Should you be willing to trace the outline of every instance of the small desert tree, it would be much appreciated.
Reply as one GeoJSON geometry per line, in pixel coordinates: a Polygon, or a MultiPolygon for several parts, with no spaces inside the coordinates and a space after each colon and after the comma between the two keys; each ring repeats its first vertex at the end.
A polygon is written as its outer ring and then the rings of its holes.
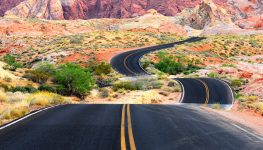
{"type": "Polygon", "coordinates": [[[72,94],[75,95],[80,98],[83,99],[88,92],[92,89],[95,83],[94,79],[92,77],[91,73],[87,70],[82,68],[78,65],[74,64],[68,64],[70,63],[62,65],[58,68],[58,69],[55,74],[55,82],[60,85],[64,87],[65,91],[64,92],[68,95],[72,94]]]}

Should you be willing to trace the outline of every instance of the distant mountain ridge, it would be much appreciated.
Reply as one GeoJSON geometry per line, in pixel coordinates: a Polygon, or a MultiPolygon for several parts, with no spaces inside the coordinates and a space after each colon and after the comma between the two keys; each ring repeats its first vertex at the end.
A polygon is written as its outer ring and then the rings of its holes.
{"type": "Polygon", "coordinates": [[[149,9],[155,9],[157,12],[166,16],[175,16],[180,19],[181,16],[180,24],[188,25],[197,29],[202,29],[205,25],[220,21],[227,22],[233,22],[241,28],[252,28],[263,29],[263,0],[0,0],[0,16],[31,18],[37,18],[53,20],[65,20],[100,18],[128,18],[145,15],[149,9]]]}
{"type": "Polygon", "coordinates": [[[11,0],[16,2],[12,4],[7,1],[9,0],[0,0],[0,4],[4,6],[1,11],[2,11],[1,16],[5,13],[8,15],[12,15],[20,17],[34,17],[48,19],[79,19],[102,18],[129,18],[131,17],[145,14],[149,9],[155,9],[160,13],[169,16],[173,16],[180,12],[186,8],[192,8],[199,4],[200,4],[201,0],[145,0],[11,0]]]}

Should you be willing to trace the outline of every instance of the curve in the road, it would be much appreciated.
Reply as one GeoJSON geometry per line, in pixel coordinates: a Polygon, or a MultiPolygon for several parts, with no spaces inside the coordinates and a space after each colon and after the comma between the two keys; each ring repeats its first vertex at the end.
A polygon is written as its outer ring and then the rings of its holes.
{"type": "Polygon", "coordinates": [[[115,56],[111,59],[111,62],[110,62],[113,68],[120,73],[125,75],[128,76],[133,76],[149,74],[142,68],[141,67],[139,61],[142,56],[148,53],[159,50],[174,47],[174,45],[176,45],[193,42],[202,40],[205,38],[201,37],[193,37],[182,41],[166,44],[154,46],[143,48],[133,50],[122,53],[115,56]]]}
{"type": "MultiPolygon", "coordinates": [[[[234,100],[233,92],[227,83],[218,79],[204,78],[190,79],[182,78],[180,79],[175,79],[181,84],[183,91],[183,95],[181,99],[181,103],[187,103],[208,104],[212,104],[216,103],[223,104],[232,104],[234,100]]],[[[131,76],[148,75],[148,73],[141,67],[140,62],[141,57],[148,53],[163,49],[174,47],[176,45],[193,42],[199,41],[205,39],[201,37],[194,37],[181,41],[167,44],[148,47],[125,52],[114,56],[111,60],[111,64],[114,69],[120,73],[127,76],[131,76]]]]}

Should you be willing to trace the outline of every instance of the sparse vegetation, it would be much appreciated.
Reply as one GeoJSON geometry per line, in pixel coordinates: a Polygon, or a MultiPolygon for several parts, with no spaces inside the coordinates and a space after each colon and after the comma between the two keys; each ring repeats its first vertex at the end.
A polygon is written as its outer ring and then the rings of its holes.
{"type": "Polygon", "coordinates": [[[212,109],[221,109],[221,105],[217,103],[216,104],[212,104],[211,108],[212,106],[212,109]]]}
{"type": "Polygon", "coordinates": [[[0,102],[6,102],[7,101],[7,97],[5,93],[1,90],[0,91],[0,102]]]}
{"type": "Polygon", "coordinates": [[[117,82],[113,84],[113,90],[117,91],[118,89],[133,90],[142,90],[157,89],[162,87],[162,83],[159,81],[155,79],[150,79],[140,78],[142,79],[138,79],[134,81],[117,81],[117,82]]]}
{"type": "Polygon", "coordinates": [[[17,68],[21,68],[24,66],[20,63],[16,62],[16,58],[12,55],[10,54],[8,54],[3,57],[3,61],[9,65],[8,68],[9,69],[13,71],[17,69],[17,68]]]}
{"type": "Polygon", "coordinates": [[[197,66],[197,61],[193,60],[195,59],[190,59],[184,56],[178,56],[174,57],[170,55],[167,55],[167,53],[161,52],[158,53],[159,62],[155,64],[155,67],[161,71],[167,73],[172,74],[176,74],[180,73],[189,74],[196,71],[197,70],[201,68],[197,66]]]}
{"type": "Polygon", "coordinates": [[[89,64],[89,68],[93,74],[94,73],[96,75],[107,75],[111,73],[112,72],[111,65],[109,63],[103,62],[99,63],[93,62],[90,66],[89,64]]]}
{"type": "Polygon", "coordinates": [[[68,103],[65,99],[65,98],[57,94],[52,93],[48,92],[39,92],[34,94],[33,94],[29,96],[28,100],[30,103],[30,105],[44,106],[48,106],[52,105],[68,103]]]}

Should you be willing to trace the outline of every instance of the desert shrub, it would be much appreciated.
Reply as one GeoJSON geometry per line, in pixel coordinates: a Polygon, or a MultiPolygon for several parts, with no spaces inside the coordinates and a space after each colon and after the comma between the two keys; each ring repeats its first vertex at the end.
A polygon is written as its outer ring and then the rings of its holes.
{"type": "Polygon", "coordinates": [[[6,94],[8,98],[8,102],[12,103],[23,102],[21,101],[26,101],[28,97],[30,94],[28,93],[17,92],[13,93],[11,92],[7,92],[6,94]]]}
{"type": "Polygon", "coordinates": [[[99,94],[101,98],[105,98],[109,97],[109,93],[110,91],[106,88],[102,88],[99,90],[99,94]]]}
{"type": "Polygon", "coordinates": [[[70,40],[70,44],[82,44],[84,39],[84,37],[79,35],[77,35],[73,36],[70,40]]]}
{"type": "Polygon", "coordinates": [[[9,65],[11,65],[16,62],[16,60],[14,56],[10,54],[8,54],[3,57],[3,61],[9,65]]]}
{"type": "Polygon", "coordinates": [[[17,92],[20,91],[18,92],[28,93],[32,93],[37,92],[37,89],[31,86],[18,86],[11,89],[12,92],[17,92]]]}
{"type": "Polygon", "coordinates": [[[167,85],[169,87],[173,87],[177,84],[175,82],[171,81],[169,81],[167,85]]]}
{"type": "Polygon", "coordinates": [[[212,106],[212,109],[221,109],[221,105],[217,103],[216,104],[212,104],[211,108],[212,106]]]}
{"type": "Polygon", "coordinates": [[[132,90],[145,90],[154,89],[158,89],[162,87],[162,83],[159,81],[155,79],[147,79],[141,78],[143,79],[138,79],[134,81],[118,81],[113,84],[113,90],[116,91],[119,89],[132,90]]]}
{"type": "Polygon", "coordinates": [[[3,113],[2,111],[2,115],[1,113],[0,119],[7,119],[5,120],[15,119],[23,116],[29,112],[29,111],[28,107],[8,107],[3,113]]]}
{"type": "Polygon", "coordinates": [[[11,82],[12,80],[12,78],[6,76],[2,79],[7,82],[11,82]]]}
{"type": "Polygon", "coordinates": [[[111,73],[112,69],[111,70],[111,66],[110,64],[105,62],[103,62],[96,64],[97,63],[92,63],[89,67],[89,68],[91,71],[92,72],[96,75],[102,75],[102,74],[106,75],[110,73],[111,73]]]}
{"type": "Polygon", "coordinates": [[[256,105],[256,110],[263,115],[263,102],[260,102],[256,103],[255,107],[256,105]]]}
{"type": "Polygon", "coordinates": [[[11,118],[18,118],[23,116],[28,113],[29,109],[28,111],[28,107],[22,107],[18,108],[13,108],[10,112],[11,118]]]}
{"type": "Polygon", "coordinates": [[[55,66],[52,64],[45,62],[46,63],[41,63],[37,65],[35,69],[36,71],[49,74],[50,76],[55,74],[55,66]]]}
{"type": "Polygon", "coordinates": [[[231,81],[230,85],[234,88],[238,88],[242,86],[243,85],[245,81],[244,81],[241,79],[235,79],[231,80],[231,81]]]}
{"type": "Polygon", "coordinates": [[[31,80],[35,82],[42,83],[44,83],[51,77],[49,73],[48,75],[48,73],[35,70],[29,70],[31,71],[27,71],[25,75],[23,77],[31,80]]]}
{"type": "Polygon", "coordinates": [[[113,90],[116,91],[119,89],[132,90],[139,90],[139,87],[137,85],[130,81],[119,81],[113,84],[113,90]]]}
{"type": "Polygon", "coordinates": [[[0,83],[0,89],[4,89],[4,91],[10,91],[12,88],[12,86],[7,84],[0,83]]]}
{"type": "Polygon", "coordinates": [[[161,100],[161,98],[158,92],[154,91],[146,91],[146,93],[145,91],[141,97],[137,97],[135,101],[135,103],[140,104],[144,104],[159,103],[161,100]]]}
{"type": "Polygon", "coordinates": [[[48,92],[39,92],[37,93],[31,94],[28,99],[28,100],[30,103],[30,105],[45,106],[55,105],[58,104],[62,104],[66,103],[65,98],[57,94],[48,92]]]}
{"type": "Polygon", "coordinates": [[[7,97],[5,93],[6,92],[4,92],[0,90],[0,102],[6,102],[7,101],[7,97]]]}
{"type": "Polygon", "coordinates": [[[240,101],[241,107],[245,107],[254,109],[255,108],[255,104],[258,100],[258,97],[253,95],[249,95],[251,96],[244,96],[239,98],[238,100],[240,101]]]}
{"type": "Polygon", "coordinates": [[[55,74],[55,69],[54,65],[47,63],[42,63],[38,65],[34,70],[28,71],[26,73],[24,77],[29,79],[35,82],[42,83],[44,83],[51,77],[55,74]]]}
{"type": "Polygon", "coordinates": [[[183,56],[177,56],[177,58],[173,57],[174,56],[167,55],[164,53],[158,53],[159,62],[154,65],[155,67],[156,68],[163,72],[171,74],[176,74],[180,73],[189,74],[194,72],[199,69],[200,69],[199,67],[195,65],[197,63],[193,60],[190,60],[186,58],[183,56]]]}
{"type": "Polygon", "coordinates": [[[57,70],[54,78],[56,83],[64,87],[64,92],[68,95],[72,94],[77,96],[80,98],[84,98],[84,97],[93,87],[95,83],[94,79],[92,77],[91,73],[86,69],[81,68],[79,65],[73,64],[63,64],[65,65],[61,65],[57,70]]]}
{"type": "Polygon", "coordinates": [[[207,76],[211,78],[218,78],[219,76],[219,74],[217,73],[212,72],[207,75],[207,76]]]}
{"type": "Polygon", "coordinates": [[[141,64],[142,68],[146,69],[147,68],[150,66],[151,62],[148,60],[144,60],[140,62],[142,63],[141,64]]]}
{"type": "Polygon", "coordinates": [[[39,86],[38,89],[40,91],[54,92],[53,93],[57,92],[56,87],[48,84],[43,84],[39,86]]]}
{"type": "Polygon", "coordinates": [[[8,69],[13,71],[17,69],[17,68],[21,68],[24,66],[20,63],[16,62],[16,60],[14,56],[9,54],[5,55],[3,58],[4,62],[8,64],[9,65],[8,69]]]}

